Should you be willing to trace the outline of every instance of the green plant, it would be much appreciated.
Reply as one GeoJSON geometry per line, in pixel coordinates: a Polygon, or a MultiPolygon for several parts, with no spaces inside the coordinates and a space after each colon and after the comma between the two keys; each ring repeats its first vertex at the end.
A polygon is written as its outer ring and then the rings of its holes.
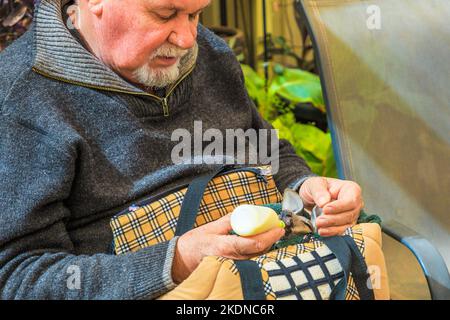
{"type": "Polygon", "coordinates": [[[246,85],[249,95],[257,104],[264,118],[270,121],[280,114],[293,109],[296,104],[303,103],[310,103],[321,111],[325,113],[325,109],[320,81],[318,76],[309,72],[298,69],[285,68],[279,64],[268,64],[272,67],[273,75],[267,86],[267,91],[265,88],[265,80],[254,70],[250,66],[242,64],[242,68],[246,81],[246,85]]]}
{"type": "Polygon", "coordinates": [[[337,177],[337,171],[333,153],[331,136],[329,132],[326,133],[312,125],[297,123],[292,113],[288,113],[278,117],[271,123],[275,129],[279,129],[279,138],[288,140],[293,146],[297,154],[305,160],[313,172],[322,176],[333,177],[337,177]]]}
{"type": "Polygon", "coordinates": [[[310,103],[321,111],[326,113],[319,76],[299,69],[289,69],[277,64],[271,65],[273,76],[266,85],[265,80],[259,76],[257,72],[247,65],[242,65],[246,85],[249,95],[255,102],[262,116],[273,125],[275,129],[279,129],[279,138],[287,140],[295,147],[296,153],[304,159],[311,168],[314,173],[324,176],[337,177],[337,172],[332,147],[331,136],[329,132],[324,132],[312,124],[298,124],[292,111],[294,106],[299,103],[310,103]]]}

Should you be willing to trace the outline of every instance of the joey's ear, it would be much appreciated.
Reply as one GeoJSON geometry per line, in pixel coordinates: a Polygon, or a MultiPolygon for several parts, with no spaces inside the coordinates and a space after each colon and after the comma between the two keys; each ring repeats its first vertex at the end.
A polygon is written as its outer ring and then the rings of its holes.
{"type": "Polygon", "coordinates": [[[303,210],[303,202],[299,194],[295,191],[291,189],[286,189],[283,194],[282,209],[285,210],[293,212],[298,212],[302,210],[303,210]]]}
{"type": "Polygon", "coordinates": [[[103,7],[105,0],[88,0],[88,7],[89,9],[93,14],[97,16],[101,16],[103,12],[103,7]]]}

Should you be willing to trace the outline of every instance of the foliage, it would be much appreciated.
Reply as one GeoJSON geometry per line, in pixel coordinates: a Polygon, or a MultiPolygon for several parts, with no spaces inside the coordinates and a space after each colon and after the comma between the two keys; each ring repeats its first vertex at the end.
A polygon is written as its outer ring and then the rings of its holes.
{"type": "Polygon", "coordinates": [[[269,88],[269,96],[272,97],[278,95],[290,101],[291,107],[299,103],[310,103],[325,113],[325,109],[320,80],[317,75],[298,69],[294,69],[284,68],[280,65],[275,65],[274,70],[276,75],[272,80],[271,85],[269,88]]]}
{"type": "Polygon", "coordinates": [[[324,113],[325,109],[320,80],[317,75],[298,69],[285,68],[278,64],[270,64],[273,70],[274,75],[268,85],[267,90],[265,90],[265,80],[258,75],[250,66],[241,64],[246,81],[246,85],[249,95],[257,104],[264,117],[271,122],[281,113],[292,110],[295,105],[301,103],[310,103],[324,113]]]}
{"type": "Polygon", "coordinates": [[[272,124],[274,128],[279,130],[279,138],[288,140],[293,146],[297,154],[305,160],[313,172],[322,176],[337,177],[336,167],[333,154],[331,136],[329,132],[326,133],[314,126],[309,124],[303,124],[295,122],[295,119],[292,113],[288,113],[278,117],[272,124]]]}
{"type": "Polygon", "coordinates": [[[296,122],[292,109],[297,103],[310,103],[325,113],[325,109],[320,80],[318,76],[303,70],[284,68],[279,64],[271,65],[273,69],[273,76],[266,87],[265,80],[258,75],[256,71],[246,65],[242,65],[243,70],[249,95],[255,102],[264,118],[272,124],[279,132],[280,139],[286,139],[293,145],[298,155],[302,157],[316,174],[331,177],[338,177],[332,147],[331,135],[319,129],[312,124],[302,124],[296,122]]]}

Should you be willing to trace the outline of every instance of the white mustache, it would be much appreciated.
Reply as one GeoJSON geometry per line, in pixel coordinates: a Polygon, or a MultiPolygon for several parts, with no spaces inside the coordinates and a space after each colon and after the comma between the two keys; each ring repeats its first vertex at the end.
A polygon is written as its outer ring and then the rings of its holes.
{"type": "Polygon", "coordinates": [[[158,57],[171,57],[180,58],[186,55],[186,54],[190,51],[185,49],[181,49],[175,46],[166,44],[162,46],[155,50],[155,52],[150,56],[150,60],[152,60],[158,57]]]}

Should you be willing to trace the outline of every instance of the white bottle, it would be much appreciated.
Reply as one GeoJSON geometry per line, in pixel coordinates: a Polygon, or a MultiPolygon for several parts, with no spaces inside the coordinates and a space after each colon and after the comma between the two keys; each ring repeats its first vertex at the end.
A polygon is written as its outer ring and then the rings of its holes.
{"type": "Polygon", "coordinates": [[[251,236],[263,233],[277,227],[284,228],[285,226],[284,222],[280,220],[277,214],[273,209],[266,207],[251,205],[242,205],[234,209],[231,215],[231,225],[234,232],[241,236],[251,236]]]}

